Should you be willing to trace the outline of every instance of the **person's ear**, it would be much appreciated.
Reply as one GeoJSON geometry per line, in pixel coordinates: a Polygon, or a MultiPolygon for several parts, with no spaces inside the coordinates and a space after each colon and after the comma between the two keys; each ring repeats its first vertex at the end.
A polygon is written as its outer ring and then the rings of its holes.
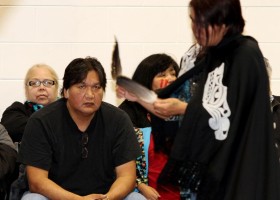
{"type": "Polygon", "coordinates": [[[67,89],[64,89],[64,96],[65,98],[69,98],[69,89],[65,90],[67,89]]]}

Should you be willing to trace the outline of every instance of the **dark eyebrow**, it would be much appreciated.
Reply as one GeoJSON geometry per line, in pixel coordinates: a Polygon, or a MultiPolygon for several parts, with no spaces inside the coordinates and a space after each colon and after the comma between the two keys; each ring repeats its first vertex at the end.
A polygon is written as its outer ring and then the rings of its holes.
{"type": "Polygon", "coordinates": [[[79,82],[77,83],[75,84],[77,85],[86,85],[85,82],[79,82]]]}

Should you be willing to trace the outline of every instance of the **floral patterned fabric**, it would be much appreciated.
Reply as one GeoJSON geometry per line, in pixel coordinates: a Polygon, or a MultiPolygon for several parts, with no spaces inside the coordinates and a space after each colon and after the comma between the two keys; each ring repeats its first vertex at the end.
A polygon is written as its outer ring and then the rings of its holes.
{"type": "Polygon", "coordinates": [[[147,176],[148,176],[147,170],[146,155],[145,157],[144,142],[143,131],[139,128],[135,128],[135,132],[142,152],[142,155],[137,158],[136,163],[136,169],[137,177],[136,182],[138,186],[141,183],[148,184],[148,180],[147,176]]]}

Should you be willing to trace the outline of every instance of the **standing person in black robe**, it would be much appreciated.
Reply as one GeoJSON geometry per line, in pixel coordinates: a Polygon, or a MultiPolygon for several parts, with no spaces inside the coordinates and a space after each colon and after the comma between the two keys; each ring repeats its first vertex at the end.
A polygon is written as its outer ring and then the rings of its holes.
{"type": "MultiPolygon", "coordinates": [[[[256,40],[249,36],[242,35],[245,23],[242,16],[240,0],[191,0],[189,6],[193,32],[198,44],[203,47],[196,60],[194,68],[183,75],[167,88],[163,90],[159,97],[164,97],[168,92],[176,89],[184,80],[201,73],[201,75],[194,93],[186,108],[185,115],[177,133],[169,159],[159,181],[163,184],[172,182],[190,190],[195,195],[197,200],[261,200],[265,199],[274,200],[280,199],[280,187],[279,166],[276,151],[273,145],[272,128],[272,120],[269,93],[269,83],[263,56],[256,40]]],[[[158,116],[167,117],[174,114],[176,110],[176,102],[175,98],[159,99],[152,104],[148,104],[134,97],[130,100],[135,100],[158,116]]],[[[118,96],[128,98],[134,94],[128,94],[123,88],[118,88],[118,96]]]]}

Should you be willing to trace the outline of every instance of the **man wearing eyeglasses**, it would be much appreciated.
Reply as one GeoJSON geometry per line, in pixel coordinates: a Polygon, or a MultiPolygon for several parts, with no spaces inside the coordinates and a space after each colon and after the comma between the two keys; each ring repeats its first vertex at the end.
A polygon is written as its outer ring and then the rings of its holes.
{"type": "Polygon", "coordinates": [[[30,191],[24,195],[22,199],[26,200],[31,199],[57,199],[61,200],[65,199],[88,199],[95,200],[108,199],[112,200],[119,199],[145,199],[138,193],[131,193],[135,186],[136,174],[135,160],[141,153],[132,124],[127,115],[116,107],[102,101],[106,85],[106,75],[100,62],[92,57],[74,59],[65,70],[63,81],[63,87],[61,92],[62,98],[54,103],[42,109],[31,117],[26,127],[19,154],[19,159],[22,163],[27,164],[27,175],[29,183],[30,191]]]}

